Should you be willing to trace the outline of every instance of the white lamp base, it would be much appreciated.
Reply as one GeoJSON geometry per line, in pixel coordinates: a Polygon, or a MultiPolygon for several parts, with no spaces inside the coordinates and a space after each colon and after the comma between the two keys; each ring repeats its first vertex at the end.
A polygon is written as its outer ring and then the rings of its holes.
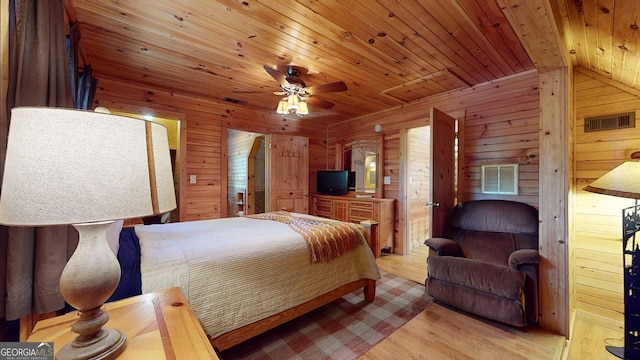
{"type": "Polygon", "coordinates": [[[71,330],[78,335],[73,341],[62,348],[56,353],[55,358],[59,360],[113,359],[123,352],[126,346],[126,336],[122,331],[103,328],[109,319],[109,315],[102,310],[103,304],[115,290],[120,278],[120,266],[108,244],[106,235],[108,227],[113,221],[105,222],[72,225],[78,230],[79,236],[78,246],[66,265],[61,275],[60,282],[61,293],[65,300],[79,312],[79,319],[71,326],[71,330]]]}
{"type": "Polygon", "coordinates": [[[111,360],[116,358],[126,349],[126,335],[119,330],[102,328],[97,340],[84,342],[80,340],[81,336],[76,337],[74,341],[63,346],[55,355],[55,360],[78,359],[86,360],[90,359],[111,360]]]}

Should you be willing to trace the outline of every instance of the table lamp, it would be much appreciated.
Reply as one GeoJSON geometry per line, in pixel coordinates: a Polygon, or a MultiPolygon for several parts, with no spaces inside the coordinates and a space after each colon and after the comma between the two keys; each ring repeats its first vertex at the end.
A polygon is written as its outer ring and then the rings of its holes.
{"type": "Polygon", "coordinates": [[[103,328],[109,317],[102,309],[104,303],[114,291],[120,279],[119,263],[107,244],[106,231],[113,220],[148,216],[164,213],[176,207],[172,172],[166,128],[156,123],[99,112],[40,107],[12,108],[3,182],[0,197],[0,223],[15,226],[38,226],[72,224],[79,232],[79,243],[60,276],[60,290],[63,298],[79,312],[79,318],[70,329],[79,336],[56,352],[56,359],[113,359],[123,352],[126,345],[126,335],[119,330],[103,328]]]}
{"type": "Polygon", "coordinates": [[[622,359],[640,359],[640,243],[636,242],[636,233],[640,228],[640,207],[637,202],[640,197],[640,161],[627,161],[608,172],[587,186],[585,190],[596,193],[620,197],[635,199],[635,205],[622,210],[623,230],[622,240],[623,252],[624,292],[624,346],[620,347],[607,345],[606,349],[612,354],[622,359]]]}

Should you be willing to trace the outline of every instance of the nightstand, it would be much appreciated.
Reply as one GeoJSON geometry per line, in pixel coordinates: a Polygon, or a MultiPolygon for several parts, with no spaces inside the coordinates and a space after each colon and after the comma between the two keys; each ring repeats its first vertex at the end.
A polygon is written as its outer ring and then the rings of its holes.
{"type": "MultiPolygon", "coordinates": [[[[109,328],[116,328],[124,332],[127,336],[127,342],[125,352],[119,356],[117,360],[134,359],[218,359],[218,358],[200,324],[180,289],[176,287],[153,293],[145,294],[105,304],[105,310],[110,316],[110,320],[105,326],[109,328]]],[[[32,342],[54,342],[54,348],[56,352],[75,337],[70,328],[77,318],[75,311],[61,316],[39,321],[27,341],[32,342]]]]}

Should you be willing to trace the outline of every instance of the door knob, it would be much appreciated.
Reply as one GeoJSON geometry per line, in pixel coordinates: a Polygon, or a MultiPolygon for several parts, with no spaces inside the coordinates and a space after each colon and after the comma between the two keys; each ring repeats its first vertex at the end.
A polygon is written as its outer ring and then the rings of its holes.
{"type": "Polygon", "coordinates": [[[439,207],[440,205],[441,204],[437,202],[433,203],[435,202],[429,202],[424,205],[429,206],[439,207]]]}

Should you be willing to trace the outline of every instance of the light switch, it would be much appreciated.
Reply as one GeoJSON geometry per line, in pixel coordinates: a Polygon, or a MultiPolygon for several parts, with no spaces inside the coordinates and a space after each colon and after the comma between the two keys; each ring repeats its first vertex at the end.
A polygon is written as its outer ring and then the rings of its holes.
{"type": "Polygon", "coordinates": [[[191,184],[195,184],[197,183],[197,179],[196,175],[190,175],[189,180],[190,178],[190,182],[191,184]]]}
{"type": "Polygon", "coordinates": [[[384,184],[386,185],[391,184],[391,177],[389,176],[384,176],[383,181],[384,184]]]}

